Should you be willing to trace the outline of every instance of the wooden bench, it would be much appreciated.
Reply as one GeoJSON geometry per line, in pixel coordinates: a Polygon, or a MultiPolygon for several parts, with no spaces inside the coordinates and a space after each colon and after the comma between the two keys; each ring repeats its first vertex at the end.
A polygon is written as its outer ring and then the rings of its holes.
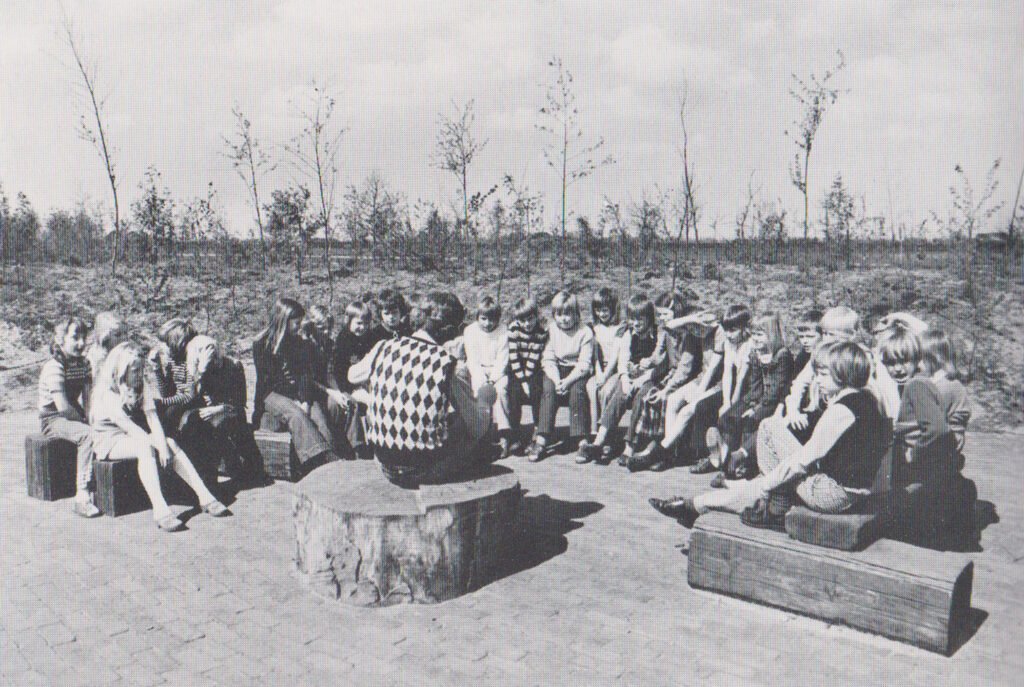
{"type": "Polygon", "coordinates": [[[77,446],[69,440],[47,437],[41,434],[31,434],[25,437],[25,463],[27,492],[30,497],[47,501],[52,501],[72,497],[76,493],[77,470],[77,446]]]}
{"type": "Polygon", "coordinates": [[[269,477],[292,482],[299,480],[302,476],[302,471],[289,432],[272,432],[264,430],[256,430],[254,434],[256,443],[263,458],[264,470],[269,477]]]}
{"type": "MultiPolygon", "coordinates": [[[[115,461],[96,461],[94,468],[96,487],[95,504],[107,516],[115,517],[151,509],[152,506],[138,476],[137,459],[131,458],[115,461]]],[[[195,495],[178,475],[167,470],[160,470],[161,490],[169,504],[196,506],[197,502],[195,495]]]]}
{"type": "Polygon", "coordinates": [[[738,597],[889,637],[948,655],[968,622],[973,580],[973,563],[962,555],[936,552],[889,540],[878,541],[862,552],[849,552],[824,548],[791,539],[787,534],[747,527],[733,514],[711,513],[698,518],[689,546],[688,583],[693,587],[738,597]]]}

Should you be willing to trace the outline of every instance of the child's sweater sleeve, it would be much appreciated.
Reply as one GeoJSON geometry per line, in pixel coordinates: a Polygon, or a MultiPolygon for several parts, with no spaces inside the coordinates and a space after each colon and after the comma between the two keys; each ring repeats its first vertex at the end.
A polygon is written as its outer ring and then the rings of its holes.
{"type": "Polygon", "coordinates": [[[920,435],[913,449],[924,449],[928,447],[950,431],[945,412],[935,386],[921,379],[912,379],[905,386],[899,414],[900,421],[912,421],[916,423],[920,431],[920,435]]]}
{"type": "Polygon", "coordinates": [[[777,406],[784,401],[784,396],[793,375],[794,360],[791,353],[788,349],[782,348],[779,353],[774,365],[764,370],[764,375],[762,383],[763,388],[760,402],[763,416],[766,417],[774,413],[777,406]]]}
{"type": "Polygon", "coordinates": [[[577,380],[589,377],[592,371],[593,361],[594,339],[593,332],[590,327],[582,327],[579,335],[579,342],[578,357],[572,373],[577,380]]]}
{"type": "Polygon", "coordinates": [[[500,335],[493,375],[496,380],[508,374],[509,362],[509,339],[508,332],[506,331],[500,335]]]}
{"type": "Polygon", "coordinates": [[[790,387],[789,393],[785,400],[785,412],[788,417],[804,411],[800,408],[800,404],[805,392],[809,389],[813,376],[813,366],[810,359],[807,363],[797,374],[790,387]]]}
{"type": "Polygon", "coordinates": [[[548,378],[557,383],[560,379],[555,350],[557,333],[552,328],[542,354],[541,362],[541,366],[544,373],[548,378]]]}

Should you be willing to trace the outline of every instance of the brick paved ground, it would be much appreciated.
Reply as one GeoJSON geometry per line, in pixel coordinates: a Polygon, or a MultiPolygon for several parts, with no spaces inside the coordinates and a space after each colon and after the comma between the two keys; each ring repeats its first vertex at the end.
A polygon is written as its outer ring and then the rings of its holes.
{"type": "Polygon", "coordinates": [[[968,473],[978,482],[982,498],[997,503],[1000,521],[984,530],[984,553],[977,554],[973,605],[982,611],[979,630],[951,659],[886,639],[688,588],[684,552],[688,532],[648,507],[646,497],[695,490],[708,481],[682,471],[632,475],[617,467],[576,466],[565,456],[534,465],[519,459],[510,462],[527,490],[528,514],[538,533],[519,570],[467,596],[440,605],[361,609],[322,600],[307,592],[291,575],[294,542],[290,511],[294,486],[284,483],[239,494],[232,519],[190,518],[187,532],[169,536],[156,530],[149,513],[87,521],[73,516],[69,501],[44,503],[25,496],[23,437],[37,425],[31,413],[0,416],[0,663],[3,685],[125,685],[472,684],[561,684],[571,679],[582,685],[889,684],[1019,684],[1024,665],[1019,629],[1024,617],[1024,510],[1020,498],[1024,472],[1019,436],[970,436],[968,473]]]}

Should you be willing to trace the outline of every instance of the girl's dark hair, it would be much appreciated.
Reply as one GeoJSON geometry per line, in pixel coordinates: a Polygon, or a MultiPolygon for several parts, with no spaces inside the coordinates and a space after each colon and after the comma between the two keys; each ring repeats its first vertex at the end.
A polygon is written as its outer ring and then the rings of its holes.
{"type": "Polygon", "coordinates": [[[476,316],[481,318],[481,316],[500,321],[502,314],[502,307],[491,295],[485,295],[478,300],[476,316]]]}
{"type": "Polygon", "coordinates": [[[180,362],[184,359],[186,347],[189,341],[196,336],[197,332],[189,320],[180,317],[170,319],[159,328],[157,335],[158,339],[168,346],[173,360],[180,362]]]}
{"type": "Polygon", "coordinates": [[[656,308],[669,308],[672,312],[673,319],[689,313],[684,312],[687,308],[685,300],[681,294],[677,292],[663,292],[656,297],[655,303],[656,308]]]}
{"type": "Polygon", "coordinates": [[[258,335],[254,347],[258,346],[267,354],[276,355],[287,331],[287,324],[289,320],[305,317],[305,310],[299,302],[290,298],[282,297],[277,299],[272,309],[267,327],[258,335]]]}
{"type": "Polygon", "coordinates": [[[612,316],[609,324],[615,325],[619,323],[621,319],[620,304],[618,296],[610,287],[605,286],[598,289],[592,297],[591,308],[592,319],[596,324],[597,320],[596,311],[603,308],[609,310],[612,316]]]}
{"type": "Polygon", "coordinates": [[[627,303],[626,310],[627,319],[641,319],[646,321],[649,329],[657,326],[657,321],[656,312],[654,304],[647,295],[638,293],[633,295],[627,303]]]}
{"type": "Polygon", "coordinates": [[[59,321],[54,329],[53,336],[50,346],[50,351],[51,355],[56,355],[57,351],[61,350],[61,342],[71,328],[74,327],[76,332],[80,333],[84,336],[88,333],[89,329],[88,325],[84,319],[75,316],[71,316],[59,321]]]}
{"type": "Polygon", "coordinates": [[[722,328],[726,331],[734,331],[748,327],[752,318],[752,314],[748,306],[740,304],[732,304],[727,310],[721,321],[722,328]]]}
{"type": "Polygon", "coordinates": [[[376,300],[379,313],[383,313],[385,310],[399,313],[403,318],[409,314],[409,305],[399,290],[391,288],[386,288],[380,292],[376,300]]]}

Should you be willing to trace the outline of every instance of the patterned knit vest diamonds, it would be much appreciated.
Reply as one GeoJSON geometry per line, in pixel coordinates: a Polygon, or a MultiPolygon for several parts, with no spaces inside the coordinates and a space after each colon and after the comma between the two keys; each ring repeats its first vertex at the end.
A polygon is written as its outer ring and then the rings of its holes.
{"type": "Polygon", "coordinates": [[[368,388],[372,399],[366,415],[366,438],[370,444],[384,448],[406,450],[429,450],[442,448],[447,442],[449,402],[448,385],[456,363],[456,359],[439,346],[408,337],[385,341],[378,352],[368,380],[368,388]]]}

